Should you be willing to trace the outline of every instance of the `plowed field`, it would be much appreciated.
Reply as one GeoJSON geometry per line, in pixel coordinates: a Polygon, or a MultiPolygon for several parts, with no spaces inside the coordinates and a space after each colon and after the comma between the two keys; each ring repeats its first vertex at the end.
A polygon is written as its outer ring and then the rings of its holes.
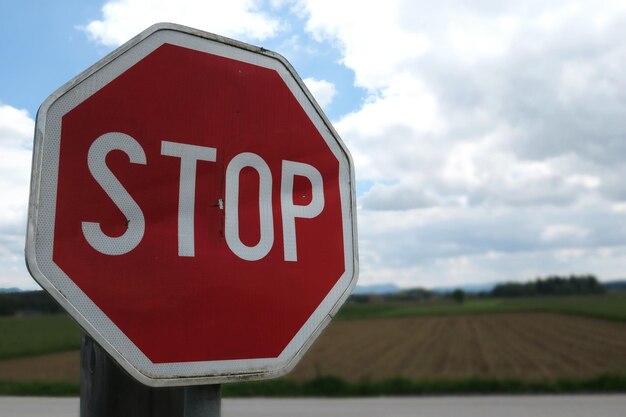
{"type": "Polygon", "coordinates": [[[415,380],[427,378],[463,378],[467,377],[537,379],[592,377],[605,372],[626,372],[626,323],[544,313],[524,313],[441,317],[419,317],[341,321],[332,323],[288,377],[300,380],[307,380],[319,375],[337,375],[351,381],[367,378],[374,380],[403,377],[415,380]]]}
{"type": "Polygon", "coordinates": [[[80,351],[65,352],[49,354],[31,357],[18,358],[0,361],[0,380],[19,381],[55,381],[78,382],[80,373],[80,351]]]}
{"type": "MultiPolygon", "coordinates": [[[[301,381],[309,380],[321,375],[335,375],[352,382],[363,379],[382,380],[402,376],[412,380],[428,379],[480,377],[487,378],[512,378],[525,380],[592,377],[605,372],[626,372],[626,323],[546,313],[507,314],[351,320],[333,322],[288,377],[301,381]]],[[[79,354],[75,351],[64,353],[0,361],[0,380],[43,380],[78,381],[79,354]]]]}

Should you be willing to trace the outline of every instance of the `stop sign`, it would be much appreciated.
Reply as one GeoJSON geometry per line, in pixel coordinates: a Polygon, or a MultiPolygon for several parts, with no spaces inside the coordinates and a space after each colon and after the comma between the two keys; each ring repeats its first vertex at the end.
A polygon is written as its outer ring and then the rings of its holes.
{"type": "Polygon", "coordinates": [[[353,168],[349,153],[291,66],[279,54],[170,23],[151,27],[51,95],[40,108],[37,119],[27,242],[27,264],[32,275],[113,358],[139,381],[152,386],[201,384],[274,377],[289,371],[339,308],[356,282],[357,262],[353,168]]]}

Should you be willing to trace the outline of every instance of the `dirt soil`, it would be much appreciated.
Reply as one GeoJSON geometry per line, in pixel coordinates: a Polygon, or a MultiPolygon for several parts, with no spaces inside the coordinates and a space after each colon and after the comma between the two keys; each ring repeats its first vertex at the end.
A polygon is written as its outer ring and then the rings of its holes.
{"type": "MultiPolygon", "coordinates": [[[[419,317],[342,321],[332,322],[288,377],[297,380],[308,380],[320,375],[335,375],[351,381],[364,379],[381,380],[396,377],[404,377],[414,380],[426,378],[452,378],[468,377],[538,379],[592,377],[605,372],[626,372],[626,323],[615,322],[554,314],[530,313],[439,317],[419,317]]],[[[33,357],[0,361],[0,380],[55,380],[79,382],[79,351],[33,357]]]]}
{"type": "Polygon", "coordinates": [[[438,317],[420,317],[342,321],[334,322],[321,336],[289,376],[297,380],[307,380],[319,375],[337,375],[353,382],[362,379],[381,380],[396,377],[403,377],[411,379],[476,377],[495,378],[540,379],[590,377],[606,372],[626,372],[626,323],[615,322],[554,314],[529,313],[438,317]]]}
{"type": "Polygon", "coordinates": [[[56,381],[79,382],[80,368],[80,351],[64,352],[31,357],[19,358],[0,361],[0,380],[25,381],[45,381],[52,380],[56,381]]]}

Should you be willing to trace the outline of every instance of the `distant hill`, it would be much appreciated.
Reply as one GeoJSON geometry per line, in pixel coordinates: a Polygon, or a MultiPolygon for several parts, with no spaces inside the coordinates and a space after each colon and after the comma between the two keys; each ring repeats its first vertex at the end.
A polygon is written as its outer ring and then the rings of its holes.
{"type": "MultiPolygon", "coordinates": [[[[504,282],[487,282],[489,283],[471,284],[462,284],[455,286],[445,286],[429,288],[428,290],[436,294],[447,294],[452,292],[458,288],[469,294],[488,293],[492,292],[498,285],[504,284],[504,282]]],[[[402,288],[392,283],[385,284],[365,285],[357,285],[351,294],[360,295],[390,295],[411,290],[413,288],[402,288]]],[[[607,291],[626,291],[626,280],[615,280],[600,283],[603,288],[607,291]]],[[[520,281],[520,284],[525,283],[520,281]]]]}
{"type": "Polygon", "coordinates": [[[19,292],[23,291],[18,288],[14,287],[9,287],[11,288],[0,288],[0,294],[7,293],[13,293],[19,292]]]}
{"type": "Polygon", "coordinates": [[[402,289],[395,284],[389,283],[387,284],[359,285],[356,286],[352,292],[352,294],[358,295],[365,294],[379,295],[388,294],[392,294],[397,292],[402,289]]]}
{"type": "Polygon", "coordinates": [[[450,293],[457,289],[460,289],[467,293],[474,294],[481,293],[487,293],[492,291],[498,284],[497,282],[488,282],[490,283],[470,284],[463,284],[455,286],[437,287],[431,288],[430,290],[435,293],[442,294],[446,293],[450,293]]]}
{"type": "MultiPolygon", "coordinates": [[[[358,284],[351,294],[358,295],[362,295],[366,294],[371,295],[388,295],[422,288],[402,288],[392,283],[367,285],[362,286],[358,284]]],[[[445,294],[450,293],[457,289],[460,289],[470,294],[475,294],[483,292],[490,292],[499,283],[493,282],[488,283],[476,284],[464,284],[456,286],[428,288],[428,291],[437,294],[445,294]]]]}
{"type": "Polygon", "coordinates": [[[602,284],[606,291],[626,291],[626,280],[617,280],[613,281],[603,282],[602,284]]]}

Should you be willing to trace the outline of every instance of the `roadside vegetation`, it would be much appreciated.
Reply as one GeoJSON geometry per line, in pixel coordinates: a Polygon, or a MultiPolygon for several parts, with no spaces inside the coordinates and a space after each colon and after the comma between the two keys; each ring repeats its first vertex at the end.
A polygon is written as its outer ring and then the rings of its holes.
{"type": "Polygon", "coordinates": [[[626,387],[626,376],[622,375],[605,374],[593,378],[573,380],[569,379],[560,379],[548,381],[525,381],[514,379],[500,379],[470,378],[453,380],[439,379],[412,381],[404,378],[394,378],[382,381],[363,380],[358,382],[348,382],[336,376],[321,376],[309,381],[301,383],[283,378],[277,380],[223,385],[223,394],[227,397],[254,397],[258,396],[271,397],[352,397],[430,395],[453,394],[489,394],[500,393],[505,394],[562,393],[623,392],[626,387]]]}
{"type": "MultiPolygon", "coordinates": [[[[605,374],[593,378],[576,380],[562,379],[547,381],[523,381],[512,379],[507,380],[476,378],[454,380],[431,380],[413,381],[402,378],[396,378],[383,381],[373,381],[365,380],[354,383],[348,382],[336,376],[321,376],[305,383],[301,383],[283,378],[266,381],[225,384],[222,388],[222,397],[354,397],[431,395],[454,394],[542,394],[549,393],[556,394],[569,393],[622,393],[626,387],[626,375],[605,374]]],[[[62,381],[28,382],[0,381],[0,395],[29,396],[78,396],[80,392],[79,384],[62,381]]]]}
{"type": "Polygon", "coordinates": [[[48,381],[29,381],[25,382],[21,381],[5,380],[0,380],[0,395],[21,396],[52,396],[56,397],[67,396],[78,396],[80,393],[80,389],[79,384],[75,382],[59,381],[52,380],[48,381]]]}

